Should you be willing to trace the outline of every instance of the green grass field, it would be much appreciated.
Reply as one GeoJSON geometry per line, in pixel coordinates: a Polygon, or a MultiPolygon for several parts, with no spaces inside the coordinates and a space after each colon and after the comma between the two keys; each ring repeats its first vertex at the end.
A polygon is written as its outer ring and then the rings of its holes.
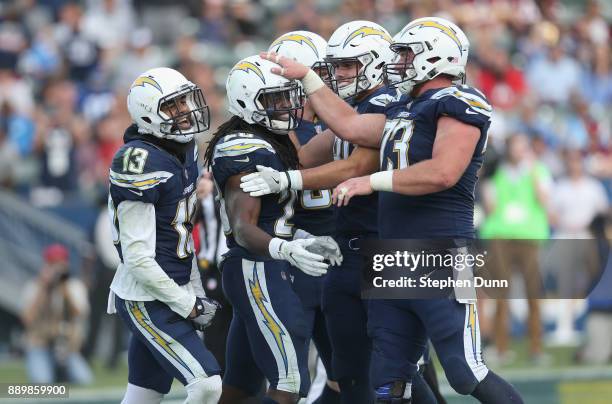
{"type": "MultiPolygon", "coordinates": [[[[545,366],[535,366],[529,362],[527,347],[523,341],[512,345],[516,355],[514,362],[502,367],[490,366],[495,371],[512,381],[524,396],[526,403],[543,404],[612,404],[612,366],[599,367],[575,366],[572,361],[575,348],[553,348],[546,351],[551,357],[550,363],[545,366]]],[[[127,380],[127,365],[122,361],[116,370],[108,370],[99,361],[94,361],[92,368],[95,376],[93,385],[85,387],[71,386],[70,391],[70,398],[61,400],[0,399],[0,403],[68,403],[107,404],[120,402],[127,380]]],[[[19,360],[0,362],[0,383],[23,383],[27,380],[24,364],[19,360]]],[[[460,404],[475,403],[475,399],[457,395],[447,384],[439,364],[436,364],[443,394],[448,398],[449,404],[460,404]]],[[[179,382],[175,382],[172,390],[164,402],[168,404],[181,403],[184,396],[183,389],[179,382]]]]}

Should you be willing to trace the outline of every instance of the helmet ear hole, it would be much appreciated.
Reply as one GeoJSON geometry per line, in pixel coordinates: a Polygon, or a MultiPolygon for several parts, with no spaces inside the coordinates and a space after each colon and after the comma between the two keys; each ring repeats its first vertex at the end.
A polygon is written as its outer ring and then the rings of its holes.
{"type": "Polygon", "coordinates": [[[246,108],[246,106],[245,102],[239,99],[238,98],[237,102],[240,106],[242,108],[246,108]]]}
{"type": "Polygon", "coordinates": [[[141,117],[141,119],[145,122],[149,124],[153,123],[152,122],[150,118],[145,116],[146,117],[141,117]]]}

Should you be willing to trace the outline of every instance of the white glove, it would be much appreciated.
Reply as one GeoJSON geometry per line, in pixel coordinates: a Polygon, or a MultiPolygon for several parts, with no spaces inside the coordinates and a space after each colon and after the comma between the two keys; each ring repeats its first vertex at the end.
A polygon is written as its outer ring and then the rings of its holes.
{"type": "Polygon", "coordinates": [[[279,238],[273,238],[269,244],[269,248],[270,256],[275,259],[285,260],[305,273],[312,276],[321,276],[327,273],[328,264],[323,262],[324,258],[322,255],[316,254],[308,251],[307,248],[315,243],[315,239],[300,239],[289,241],[283,240],[279,238]]]}
{"type": "Polygon", "coordinates": [[[242,177],[240,186],[243,191],[249,193],[252,198],[274,193],[279,193],[288,189],[298,190],[302,189],[302,180],[300,172],[295,170],[284,172],[280,172],[272,168],[259,165],[256,165],[258,172],[246,175],[242,177]]]}
{"type": "Polygon", "coordinates": [[[206,297],[196,297],[195,309],[196,311],[196,317],[190,319],[197,331],[202,331],[209,326],[216,313],[216,311],[220,306],[220,304],[214,300],[206,297]]]}
{"type": "Polygon", "coordinates": [[[330,236],[316,236],[314,238],[315,242],[306,248],[310,252],[321,255],[330,262],[332,266],[338,266],[343,262],[343,257],[341,253],[340,248],[336,241],[330,236]]]}

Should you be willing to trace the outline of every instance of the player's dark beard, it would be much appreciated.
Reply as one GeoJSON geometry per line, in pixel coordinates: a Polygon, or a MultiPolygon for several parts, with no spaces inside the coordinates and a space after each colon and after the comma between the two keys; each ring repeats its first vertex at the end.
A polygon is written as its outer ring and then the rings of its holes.
{"type": "Polygon", "coordinates": [[[186,155],[187,152],[195,141],[193,139],[189,142],[185,143],[176,142],[171,140],[159,138],[152,135],[139,133],[137,124],[133,124],[127,128],[124,134],[124,144],[132,140],[138,139],[154,145],[166,151],[176,157],[184,164],[186,155]]]}
{"type": "Polygon", "coordinates": [[[263,139],[269,142],[277,152],[277,154],[287,169],[295,169],[299,168],[299,161],[297,151],[293,145],[288,135],[277,135],[259,125],[253,124],[249,124],[237,116],[232,116],[229,120],[222,124],[213,135],[208,145],[204,159],[204,165],[208,167],[212,167],[213,157],[213,152],[215,144],[224,136],[236,132],[241,132],[257,134],[263,139]]]}

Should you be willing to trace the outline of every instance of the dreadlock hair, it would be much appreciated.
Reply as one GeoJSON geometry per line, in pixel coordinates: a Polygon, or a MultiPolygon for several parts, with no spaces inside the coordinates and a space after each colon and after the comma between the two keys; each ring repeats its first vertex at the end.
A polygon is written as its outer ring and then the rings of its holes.
{"type": "Polygon", "coordinates": [[[263,126],[255,124],[249,124],[237,116],[232,116],[229,120],[222,124],[213,135],[208,145],[204,159],[204,165],[210,169],[212,167],[214,151],[215,146],[220,139],[229,134],[242,132],[247,133],[251,133],[257,135],[264,140],[270,143],[285,166],[289,169],[295,169],[299,168],[299,161],[297,151],[288,136],[275,134],[263,126]]]}

